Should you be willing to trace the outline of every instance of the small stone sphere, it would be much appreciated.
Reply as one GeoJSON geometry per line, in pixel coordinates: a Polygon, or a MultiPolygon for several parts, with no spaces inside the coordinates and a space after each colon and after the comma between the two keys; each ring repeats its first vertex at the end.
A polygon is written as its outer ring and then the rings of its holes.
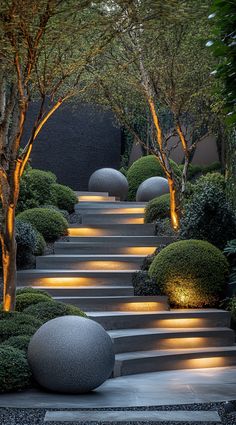
{"type": "Polygon", "coordinates": [[[41,386],[52,391],[63,393],[73,393],[75,394],[86,393],[100,386],[104,381],[110,377],[113,370],[115,358],[113,344],[111,338],[101,325],[92,320],[77,316],[64,316],[49,321],[42,325],[33,336],[28,347],[28,360],[34,377],[41,386]]]}
{"type": "Polygon", "coordinates": [[[114,196],[118,198],[123,201],[127,199],[128,191],[128,182],[125,176],[120,172],[114,169],[110,168],[103,168],[94,172],[90,177],[88,187],[90,192],[108,192],[110,196],[114,196]]]}
{"type": "Polygon", "coordinates": [[[166,179],[162,177],[151,177],[144,181],[139,187],[136,194],[136,201],[139,202],[147,202],[155,198],[165,194],[169,193],[169,187],[167,179],[166,179]]]}

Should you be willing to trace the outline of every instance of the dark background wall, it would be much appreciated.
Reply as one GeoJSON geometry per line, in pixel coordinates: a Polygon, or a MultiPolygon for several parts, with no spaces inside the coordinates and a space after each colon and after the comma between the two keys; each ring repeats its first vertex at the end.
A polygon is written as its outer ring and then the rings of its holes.
{"type": "MultiPolygon", "coordinates": [[[[50,118],[36,140],[31,158],[31,163],[33,167],[46,170],[50,170],[56,174],[59,182],[68,185],[77,190],[87,190],[89,177],[96,170],[100,168],[107,167],[119,169],[120,165],[121,139],[121,131],[114,123],[114,118],[111,112],[102,110],[98,107],[90,105],[80,105],[65,104],[50,118]]],[[[35,114],[37,110],[37,104],[32,104],[31,108],[28,115],[25,130],[25,141],[28,138],[30,129],[33,123],[35,114]]]]}

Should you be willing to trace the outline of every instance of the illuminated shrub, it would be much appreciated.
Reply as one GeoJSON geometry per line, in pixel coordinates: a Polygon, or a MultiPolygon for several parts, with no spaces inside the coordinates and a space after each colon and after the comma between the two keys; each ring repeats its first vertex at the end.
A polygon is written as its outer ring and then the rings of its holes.
{"type": "Polygon", "coordinates": [[[24,352],[18,349],[11,346],[3,346],[3,344],[0,348],[0,392],[5,393],[3,392],[17,391],[26,388],[30,385],[31,377],[31,372],[24,352]]]}
{"type": "Polygon", "coordinates": [[[57,212],[52,209],[42,208],[34,208],[32,209],[26,210],[21,213],[16,217],[19,219],[31,223],[43,236],[46,241],[50,242],[54,241],[60,237],[67,234],[68,223],[61,213],[57,212]]]}
{"type": "Polygon", "coordinates": [[[154,222],[158,219],[164,219],[170,216],[170,198],[169,194],[166,194],[159,197],[155,198],[149,202],[148,203],[145,209],[144,219],[145,223],[150,223],[154,222]]]}
{"type": "Polygon", "coordinates": [[[77,198],[75,193],[70,187],[63,185],[55,183],[54,183],[52,187],[53,192],[56,200],[56,205],[57,205],[59,209],[69,211],[67,212],[71,213],[74,211],[74,206],[77,202],[77,198]]]}
{"type": "Polygon", "coordinates": [[[38,207],[45,204],[53,204],[56,202],[52,185],[56,182],[56,177],[53,173],[37,169],[31,169],[25,172],[21,180],[20,191],[19,199],[17,207],[17,211],[20,212],[27,209],[38,207]]]}
{"type": "Polygon", "coordinates": [[[16,311],[22,312],[23,310],[32,305],[40,303],[46,302],[50,299],[48,295],[41,294],[37,293],[22,293],[16,296],[16,311]]]}
{"type": "Polygon", "coordinates": [[[193,240],[185,240],[172,243],[162,250],[156,257],[152,263],[149,270],[149,276],[155,278],[157,286],[160,288],[161,293],[168,296],[170,301],[171,305],[179,307],[189,307],[196,308],[217,306],[224,293],[229,272],[229,266],[227,261],[219,249],[205,241],[193,240]]]}
{"type": "MultiPolygon", "coordinates": [[[[152,155],[148,155],[139,159],[132,164],[127,173],[127,178],[129,186],[128,200],[134,201],[136,198],[136,193],[138,188],[142,182],[151,177],[158,176],[165,177],[165,174],[159,162],[156,157],[152,155]]],[[[171,160],[172,165],[176,174],[179,175],[179,170],[177,164],[171,160]]]]}
{"type": "Polygon", "coordinates": [[[44,323],[48,321],[61,316],[72,315],[86,317],[86,314],[81,311],[78,307],[71,305],[59,302],[53,301],[54,300],[46,302],[42,302],[38,304],[30,306],[26,309],[24,311],[25,314],[28,314],[33,316],[38,319],[44,323]]]}

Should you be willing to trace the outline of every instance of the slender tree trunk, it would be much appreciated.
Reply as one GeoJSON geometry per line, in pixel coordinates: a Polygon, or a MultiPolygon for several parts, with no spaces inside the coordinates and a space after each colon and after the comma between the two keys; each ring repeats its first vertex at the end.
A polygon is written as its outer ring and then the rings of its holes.
{"type": "Polygon", "coordinates": [[[167,177],[169,186],[170,194],[170,210],[171,222],[172,228],[176,231],[178,231],[180,227],[180,213],[179,202],[175,185],[174,179],[169,177],[167,177]]]}

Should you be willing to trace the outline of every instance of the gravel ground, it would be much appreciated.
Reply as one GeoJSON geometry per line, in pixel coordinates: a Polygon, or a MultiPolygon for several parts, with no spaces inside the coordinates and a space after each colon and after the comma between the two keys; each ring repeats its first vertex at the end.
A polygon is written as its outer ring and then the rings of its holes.
{"type": "MultiPolygon", "coordinates": [[[[206,411],[213,410],[217,410],[221,418],[223,425],[236,425],[236,401],[231,403],[218,403],[198,404],[156,407],[142,408],[130,408],[124,410],[156,410],[160,411],[173,410],[201,410],[206,411]]],[[[47,410],[60,410],[61,409],[15,409],[2,408],[0,411],[0,425],[44,425],[44,417],[47,410]]],[[[168,422],[168,425],[189,425],[189,422],[168,422]]],[[[120,408],[110,409],[103,409],[96,409],[96,411],[113,410],[119,411],[124,409],[120,408]]],[[[157,422],[158,425],[167,425],[167,422],[157,422]]],[[[79,422],[71,422],[67,425],[77,425],[79,422]]],[[[53,425],[62,425],[58,422],[53,422],[53,425]]],[[[208,425],[218,425],[215,423],[208,423],[208,425]]],[[[91,423],[85,422],[82,424],[87,425],[91,423]]],[[[141,424],[143,422],[136,422],[136,425],[141,424]]],[[[191,422],[191,425],[198,425],[195,423],[191,422]]],[[[88,409],[75,409],[78,410],[90,410],[88,409]]],[[[129,425],[129,422],[124,423],[129,425]]],[[[98,418],[99,420],[99,413],[98,418]]]]}

